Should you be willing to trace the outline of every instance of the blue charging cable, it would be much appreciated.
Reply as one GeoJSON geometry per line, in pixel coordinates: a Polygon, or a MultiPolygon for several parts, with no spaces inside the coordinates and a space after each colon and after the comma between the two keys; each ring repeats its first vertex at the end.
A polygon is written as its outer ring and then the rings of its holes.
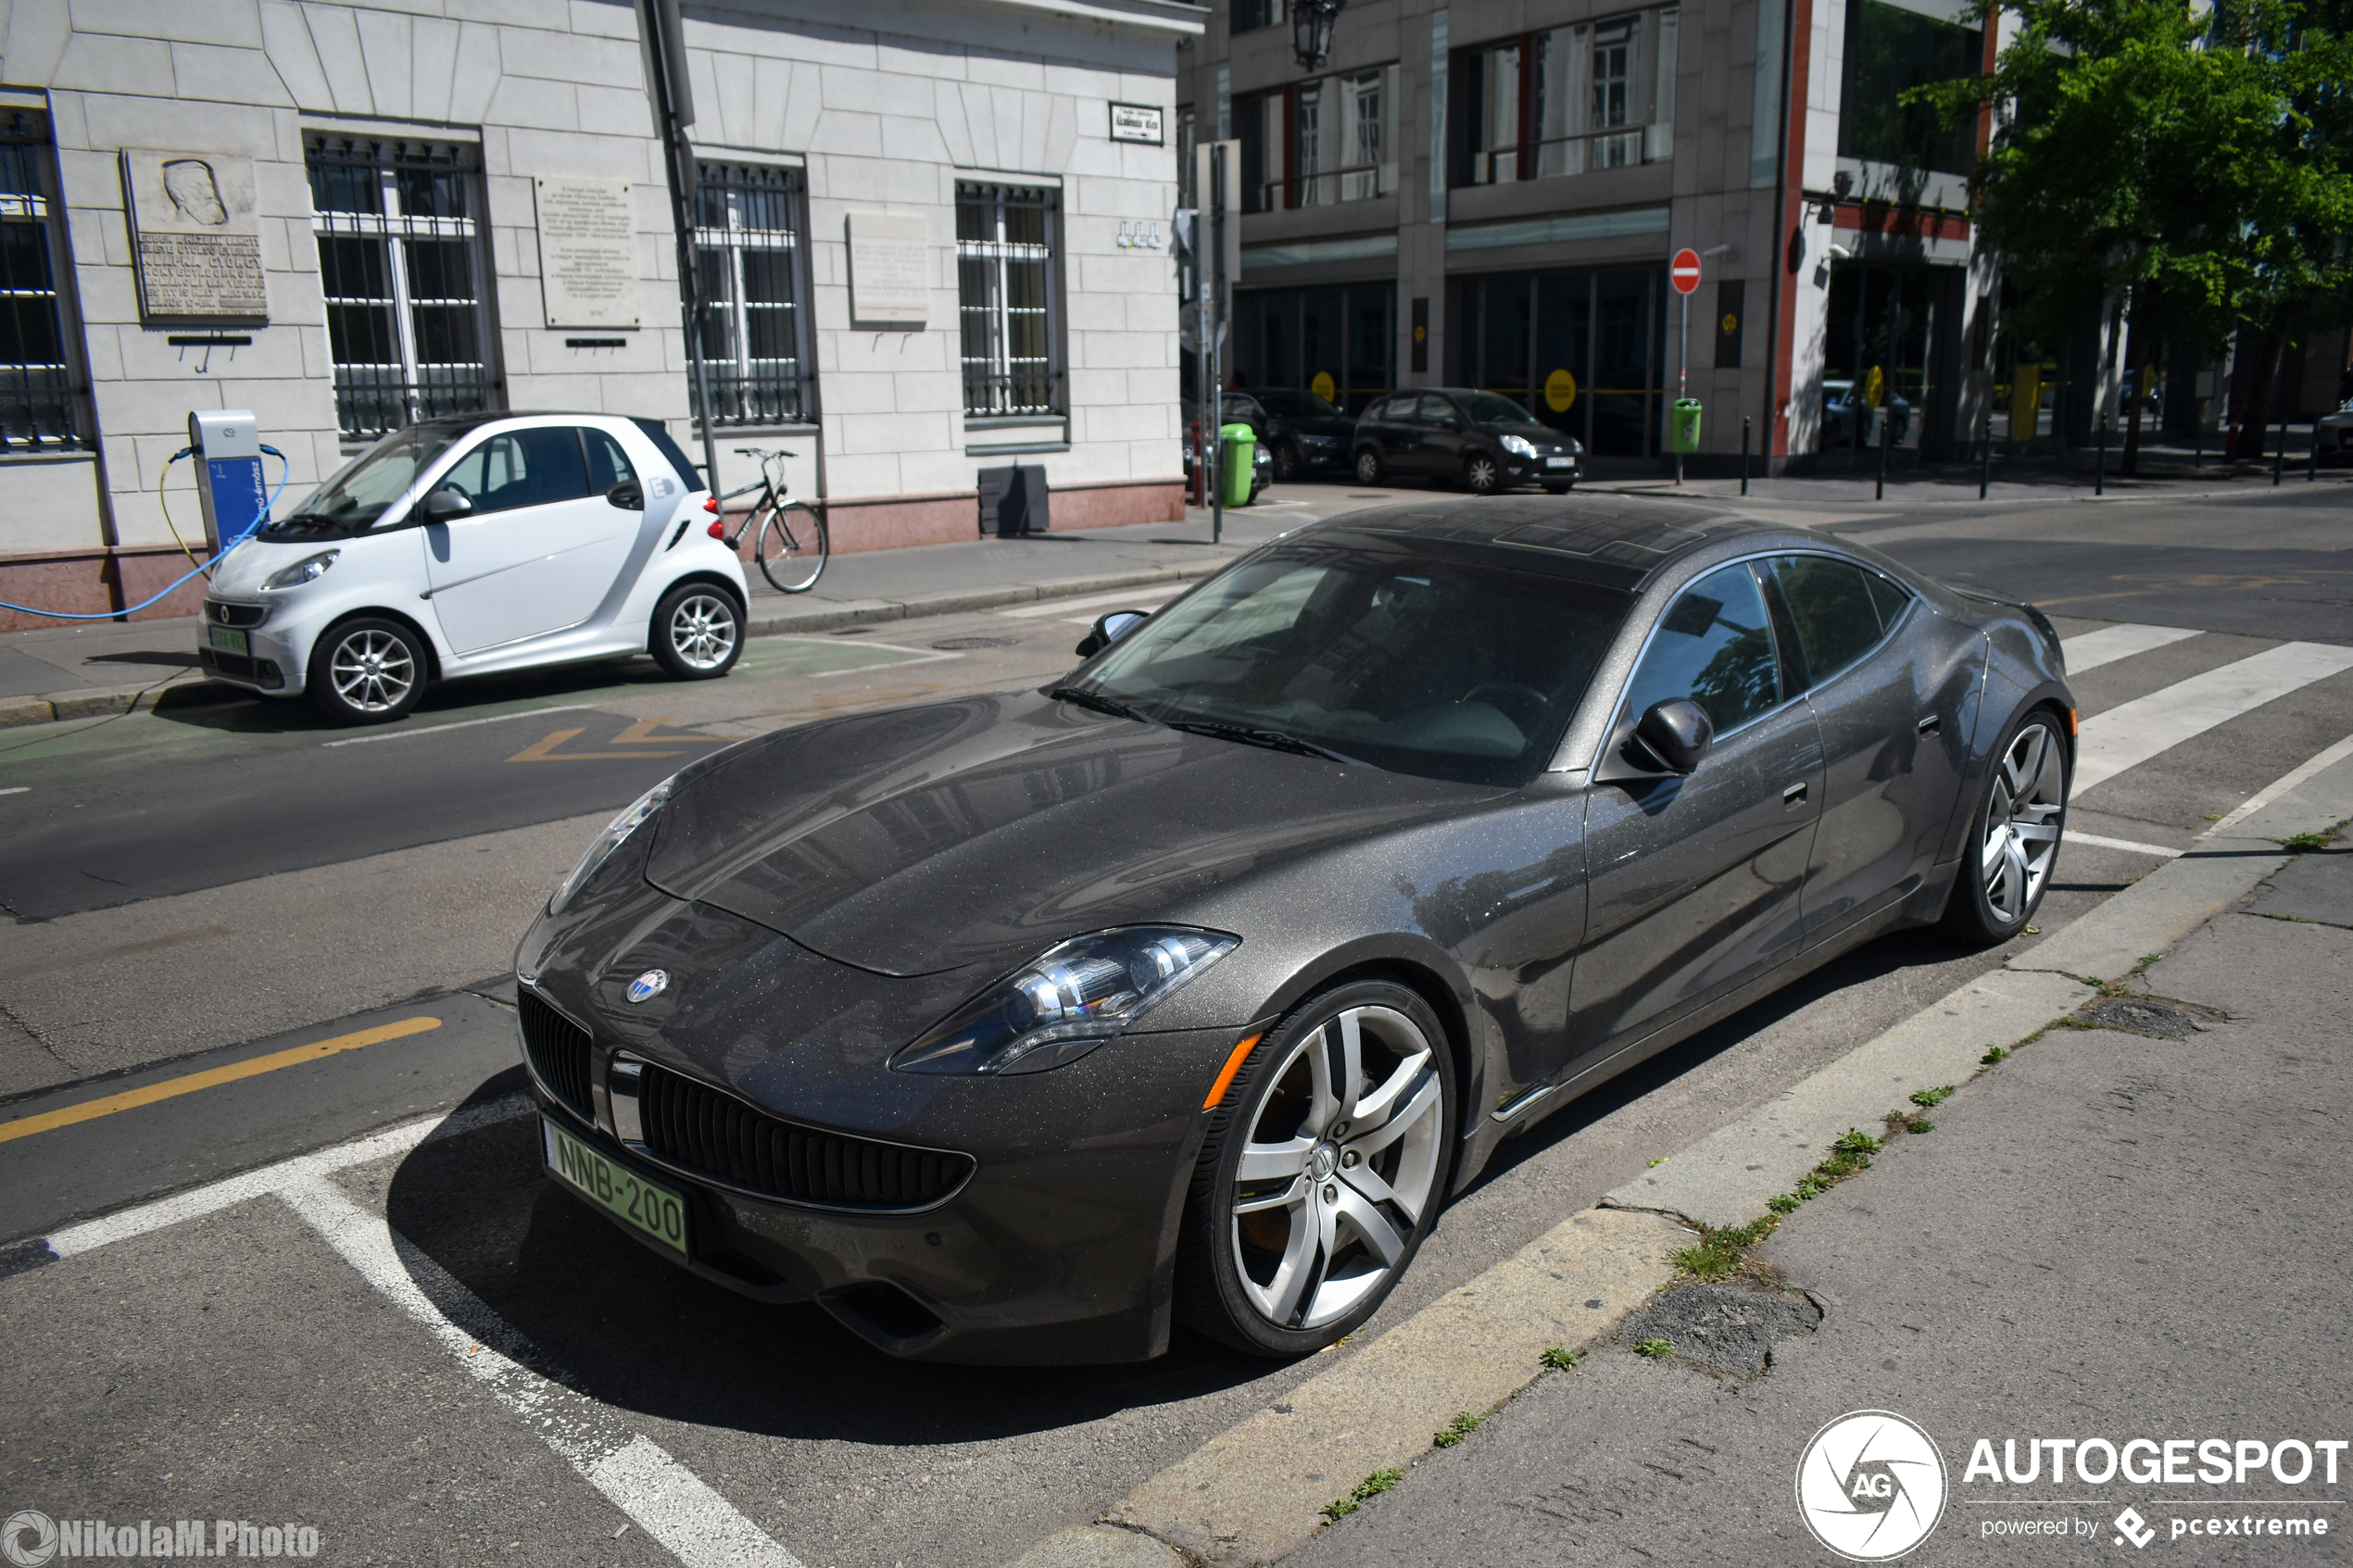
{"type": "MultiPolygon", "coordinates": [[[[259,451],[281,459],[282,476],[259,517],[250,528],[226,543],[218,553],[140,604],[101,613],[55,612],[0,600],[0,608],[61,621],[101,621],[120,619],[156,604],[192,579],[209,570],[266,523],[290,477],[290,460],[277,448],[262,444],[259,451]]],[[[195,454],[194,446],[182,448],[167,460],[166,472],[171,464],[195,454]]]]}

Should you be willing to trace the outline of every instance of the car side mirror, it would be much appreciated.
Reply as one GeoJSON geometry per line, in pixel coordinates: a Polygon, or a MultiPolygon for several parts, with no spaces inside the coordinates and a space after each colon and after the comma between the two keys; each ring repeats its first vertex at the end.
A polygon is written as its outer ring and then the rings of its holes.
{"type": "Polygon", "coordinates": [[[634,478],[617,483],[604,494],[609,503],[617,508],[642,511],[645,508],[645,496],[642,483],[634,478]]]}
{"type": "Polygon", "coordinates": [[[468,515],[474,509],[470,498],[453,489],[436,489],[426,497],[422,509],[426,521],[440,521],[454,517],[468,515]]]}
{"type": "Polygon", "coordinates": [[[1635,728],[1634,740],[1673,775],[1688,775],[1694,771],[1707,755],[1713,741],[1713,724],[1703,709],[1689,699],[1678,698],[1658,702],[1644,713],[1635,728]]]}
{"type": "Polygon", "coordinates": [[[1151,618],[1150,612],[1132,609],[1109,611],[1097,619],[1087,636],[1076,646],[1075,652],[1081,658],[1091,657],[1134,630],[1151,618]]]}

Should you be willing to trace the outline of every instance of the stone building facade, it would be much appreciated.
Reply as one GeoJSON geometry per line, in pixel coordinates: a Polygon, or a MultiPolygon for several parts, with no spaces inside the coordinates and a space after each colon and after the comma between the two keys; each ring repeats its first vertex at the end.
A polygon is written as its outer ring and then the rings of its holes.
{"type": "MultiPolygon", "coordinates": [[[[248,407],[291,469],[289,501],[386,430],[440,410],[573,408],[661,419],[697,454],[674,230],[632,4],[612,0],[0,0],[0,282],[15,309],[0,366],[0,599],[71,611],[120,609],[175,577],[203,543],[185,462],[166,474],[194,408],[248,407]]],[[[1045,466],[1060,526],[1179,517],[1176,273],[1166,242],[1175,196],[1173,45],[1202,32],[1202,10],[1170,0],[723,0],[685,7],[698,189],[694,218],[723,488],[757,477],[733,447],[785,448],[793,493],[826,501],[837,551],[974,537],[978,470],[1015,461],[1045,466]]],[[[185,611],[186,589],[150,613],[185,611]]]]}

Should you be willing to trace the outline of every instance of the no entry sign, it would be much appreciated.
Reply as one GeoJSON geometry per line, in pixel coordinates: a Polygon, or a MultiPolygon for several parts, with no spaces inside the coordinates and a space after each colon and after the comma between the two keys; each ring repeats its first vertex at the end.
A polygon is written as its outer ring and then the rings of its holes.
{"type": "Polygon", "coordinates": [[[1680,294],[1688,295],[1695,292],[1701,282],[1701,258],[1694,250],[1685,247],[1676,253],[1670,264],[1670,280],[1675,289],[1680,294]]]}

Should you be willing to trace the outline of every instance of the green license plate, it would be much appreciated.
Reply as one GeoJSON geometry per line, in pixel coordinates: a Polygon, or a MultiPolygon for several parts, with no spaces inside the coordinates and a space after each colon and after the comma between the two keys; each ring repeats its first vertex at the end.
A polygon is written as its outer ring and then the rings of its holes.
{"type": "Polygon", "coordinates": [[[249,652],[248,635],[245,630],[218,626],[207,628],[210,644],[213,648],[246,656],[249,652]]]}
{"type": "Polygon", "coordinates": [[[686,1204],[680,1193],[645,1180],[625,1167],[609,1160],[543,1116],[544,1151],[547,1169],[560,1180],[645,1235],[683,1256],[687,1255],[686,1204]]]}

